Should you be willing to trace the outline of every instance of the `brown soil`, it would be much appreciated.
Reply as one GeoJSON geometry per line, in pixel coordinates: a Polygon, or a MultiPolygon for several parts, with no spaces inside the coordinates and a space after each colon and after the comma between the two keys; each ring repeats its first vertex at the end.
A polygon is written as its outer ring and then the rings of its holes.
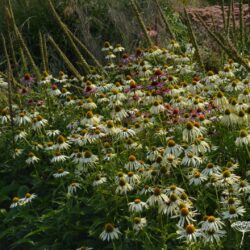
{"type": "MultiPolygon", "coordinates": [[[[186,9],[191,16],[193,20],[193,21],[198,22],[198,20],[195,15],[196,13],[200,15],[209,26],[216,26],[216,28],[222,28],[224,27],[222,13],[222,7],[219,5],[216,5],[207,7],[199,8],[190,8],[186,9]]],[[[250,25],[250,9],[248,4],[244,4],[243,7],[243,11],[244,23],[248,25],[250,25]]],[[[235,24],[236,27],[240,26],[239,25],[240,15],[239,4],[235,2],[233,9],[235,24]]],[[[225,6],[225,17],[227,21],[228,11],[229,10],[228,6],[225,6]]],[[[231,26],[233,23],[233,19],[231,15],[231,26]]]]}

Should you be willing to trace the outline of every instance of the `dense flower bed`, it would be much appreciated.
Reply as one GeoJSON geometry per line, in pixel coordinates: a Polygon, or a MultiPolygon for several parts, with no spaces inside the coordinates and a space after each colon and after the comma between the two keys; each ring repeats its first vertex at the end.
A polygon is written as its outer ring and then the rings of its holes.
{"type": "MultiPolygon", "coordinates": [[[[0,169],[1,173],[1,208],[0,243],[10,249],[184,249],[238,249],[242,243],[247,247],[247,240],[242,239],[239,231],[244,233],[250,230],[249,214],[250,186],[248,182],[250,159],[250,136],[249,132],[250,116],[250,75],[236,63],[231,61],[217,74],[211,71],[204,76],[193,61],[194,50],[189,44],[183,52],[175,41],[166,48],[138,49],[132,54],[125,54],[121,45],[114,47],[107,42],[103,49],[108,62],[105,68],[106,74],[101,75],[94,70],[80,82],[61,72],[57,78],[44,72],[43,81],[37,82],[28,72],[20,81],[18,93],[13,93],[12,113],[6,102],[0,105],[1,157],[0,169]]],[[[1,88],[6,88],[7,82],[1,77],[1,88]]]]}

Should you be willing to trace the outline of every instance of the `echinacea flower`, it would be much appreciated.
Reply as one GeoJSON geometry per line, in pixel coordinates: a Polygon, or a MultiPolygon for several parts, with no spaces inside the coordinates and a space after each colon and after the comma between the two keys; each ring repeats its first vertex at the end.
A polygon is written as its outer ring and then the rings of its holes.
{"type": "Polygon", "coordinates": [[[134,217],[133,220],[133,228],[135,231],[139,231],[143,229],[147,224],[147,222],[146,218],[136,217],[134,217]]]}
{"type": "Polygon", "coordinates": [[[112,241],[119,238],[119,234],[121,234],[121,233],[118,228],[115,228],[113,224],[109,223],[105,225],[104,230],[100,235],[100,238],[104,241],[110,241],[110,240],[112,241]]]}
{"type": "Polygon", "coordinates": [[[247,130],[241,130],[239,134],[240,136],[236,138],[236,139],[235,143],[237,147],[249,146],[250,144],[250,135],[247,130]]]}
{"type": "Polygon", "coordinates": [[[177,234],[179,235],[178,239],[184,239],[188,242],[196,242],[198,238],[202,236],[202,234],[200,230],[201,229],[196,229],[196,227],[192,224],[188,224],[185,228],[181,227],[180,226],[178,231],[177,229],[177,234]]]}
{"type": "Polygon", "coordinates": [[[204,220],[200,223],[201,225],[201,229],[206,231],[210,230],[217,231],[221,229],[225,226],[224,222],[221,221],[221,218],[220,218],[210,215],[211,216],[206,216],[204,220]]]}
{"type": "Polygon", "coordinates": [[[54,178],[60,178],[65,176],[69,174],[69,172],[64,170],[65,169],[61,168],[56,171],[58,172],[53,174],[54,178]]]}
{"type": "Polygon", "coordinates": [[[127,182],[123,179],[121,179],[120,178],[119,183],[118,187],[117,187],[115,192],[118,194],[127,194],[127,192],[133,190],[133,187],[127,182]]]}
{"type": "Polygon", "coordinates": [[[148,207],[147,203],[142,201],[138,198],[136,199],[132,202],[128,203],[129,207],[129,211],[132,212],[142,212],[143,210],[148,208],[148,207]]]}
{"type": "Polygon", "coordinates": [[[148,206],[160,205],[164,202],[167,202],[169,200],[168,196],[164,194],[160,188],[156,187],[155,189],[154,187],[153,194],[148,198],[147,203],[150,205],[148,206]]]}
{"type": "Polygon", "coordinates": [[[28,159],[26,161],[27,164],[29,165],[37,163],[37,162],[41,160],[32,152],[29,152],[28,157],[28,159]]]}

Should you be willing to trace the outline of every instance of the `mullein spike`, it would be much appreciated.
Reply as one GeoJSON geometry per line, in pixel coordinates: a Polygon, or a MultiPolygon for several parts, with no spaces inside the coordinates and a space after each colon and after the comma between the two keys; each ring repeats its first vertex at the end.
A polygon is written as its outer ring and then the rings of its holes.
{"type": "Polygon", "coordinates": [[[21,33],[15,25],[16,34],[18,35],[18,38],[20,42],[22,48],[27,57],[31,64],[32,68],[33,69],[35,74],[38,81],[41,80],[41,76],[40,71],[36,64],[35,63],[35,62],[25,42],[21,33]]]}
{"type": "Polygon", "coordinates": [[[15,17],[13,13],[11,2],[10,0],[8,2],[8,6],[6,6],[6,10],[7,16],[8,14],[12,23],[15,34],[20,44],[20,46],[23,50],[23,51],[26,55],[31,64],[33,70],[35,74],[38,81],[41,79],[41,75],[39,69],[35,63],[35,62],[26,44],[22,35],[17,26],[15,21],[15,17]]]}
{"type": "Polygon", "coordinates": [[[226,33],[228,37],[230,34],[231,19],[232,11],[232,1],[234,0],[231,0],[229,5],[228,6],[228,13],[227,20],[226,33]]]}
{"type": "Polygon", "coordinates": [[[224,0],[222,0],[221,3],[221,7],[223,22],[224,30],[226,30],[226,22],[225,13],[225,9],[224,0]]]}
{"type": "Polygon", "coordinates": [[[75,75],[78,80],[81,81],[82,77],[75,67],[74,66],[67,57],[57,44],[54,40],[49,34],[48,36],[48,40],[55,50],[56,50],[58,54],[61,58],[67,67],[71,72],[74,76],[75,75]]]}
{"type": "Polygon", "coordinates": [[[204,73],[205,71],[205,69],[204,64],[202,60],[198,44],[194,33],[190,19],[188,14],[186,8],[184,8],[184,12],[187,20],[187,26],[189,30],[189,34],[191,39],[191,41],[196,51],[196,54],[198,62],[200,66],[204,73]]]}
{"type": "Polygon", "coordinates": [[[68,40],[70,44],[73,51],[83,67],[85,73],[89,73],[90,71],[90,67],[86,61],[83,57],[73,40],[69,32],[68,33],[68,28],[64,27],[67,26],[62,22],[60,17],[56,11],[53,4],[51,0],[48,0],[48,1],[52,14],[56,20],[58,24],[61,28],[68,40]]]}
{"type": "Polygon", "coordinates": [[[158,0],[154,0],[155,3],[162,19],[165,25],[165,27],[168,34],[169,32],[169,34],[171,38],[171,39],[175,40],[176,39],[174,34],[171,29],[170,25],[162,9],[158,0]]]}
{"type": "Polygon", "coordinates": [[[232,0],[232,18],[233,28],[233,32],[234,34],[236,30],[236,26],[235,13],[235,7],[234,0],[232,0]]]}
{"type": "Polygon", "coordinates": [[[3,34],[1,34],[4,51],[5,57],[7,62],[7,66],[8,74],[7,72],[8,90],[8,104],[10,113],[10,117],[12,133],[12,140],[13,152],[15,149],[15,142],[14,138],[15,134],[14,129],[14,115],[12,105],[12,88],[13,78],[13,74],[9,57],[6,45],[6,42],[4,37],[3,34]]]}
{"type": "Polygon", "coordinates": [[[101,64],[93,54],[84,44],[81,40],[72,33],[70,29],[68,29],[67,26],[65,26],[68,30],[69,33],[73,39],[91,59],[102,72],[103,70],[103,66],[101,64]]]}
{"type": "Polygon", "coordinates": [[[39,43],[40,51],[42,62],[43,71],[46,71],[46,65],[44,52],[43,37],[40,31],[39,34],[39,43]]]}
{"type": "Polygon", "coordinates": [[[244,35],[245,37],[244,32],[244,19],[243,4],[243,0],[240,0],[239,4],[240,20],[240,42],[241,46],[240,47],[242,52],[244,49],[244,35]]]}
{"type": "Polygon", "coordinates": [[[246,62],[239,54],[233,45],[230,39],[227,36],[227,40],[226,42],[222,35],[218,34],[218,36],[213,32],[209,28],[201,17],[201,16],[196,13],[196,16],[199,20],[202,25],[207,31],[209,35],[213,38],[215,42],[217,42],[220,47],[227,53],[227,55],[242,65],[250,72],[250,67],[246,62]],[[227,42],[229,47],[228,47],[224,44],[227,42]]]}
{"type": "Polygon", "coordinates": [[[148,45],[152,47],[154,46],[154,44],[147,31],[147,29],[142,17],[136,4],[134,0],[129,0],[134,11],[139,24],[140,25],[143,32],[147,41],[148,45]]]}
{"type": "Polygon", "coordinates": [[[25,58],[24,52],[23,52],[22,48],[19,48],[19,52],[22,64],[23,68],[24,73],[25,72],[28,72],[28,67],[27,62],[25,58]]]}
{"type": "Polygon", "coordinates": [[[45,33],[42,37],[43,44],[43,48],[45,60],[45,64],[46,72],[49,72],[49,62],[48,51],[46,37],[45,33]]]}

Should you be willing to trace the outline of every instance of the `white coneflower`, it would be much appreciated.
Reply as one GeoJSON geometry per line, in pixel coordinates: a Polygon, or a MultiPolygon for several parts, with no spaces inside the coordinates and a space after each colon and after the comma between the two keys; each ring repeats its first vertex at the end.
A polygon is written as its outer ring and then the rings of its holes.
{"type": "Polygon", "coordinates": [[[128,182],[127,183],[125,179],[121,179],[120,178],[119,183],[118,187],[117,187],[115,192],[119,194],[127,194],[127,192],[133,190],[133,188],[128,182]]]}
{"type": "Polygon", "coordinates": [[[197,137],[201,137],[203,136],[199,128],[195,126],[193,122],[189,121],[190,122],[187,122],[185,129],[183,131],[182,135],[183,141],[189,142],[193,142],[197,137]]]}
{"type": "Polygon", "coordinates": [[[250,221],[237,221],[233,223],[232,222],[231,226],[233,229],[237,229],[236,230],[241,232],[242,233],[242,237],[240,245],[240,248],[243,244],[245,233],[250,232],[250,221]]]}
{"type": "Polygon", "coordinates": [[[24,205],[28,203],[31,203],[33,199],[34,199],[38,196],[37,195],[33,193],[34,194],[28,193],[26,193],[24,198],[22,200],[20,204],[20,205],[24,205]]]}
{"type": "Polygon", "coordinates": [[[178,196],[182,194],[182,193],[186,191],[184,189],[179,187],[174,184],[166,188],[165,193],[168,195],[174,194],[178,196]]]}
{"type": "Polygon", "coordinates": [[[106,153],[103,158],[104,161],[110,161],[115,158],[116,158],[117,154],[113,153],[106,153]]]}
{"type": "Polygon", "coordinates": [[[128,116],[128,114],[125,109],[124,109],[120,106],[116,106],[112,112],[111,111],[111,116],[113,120],[117,121],[121,121],[122,120],[128,116]]]}
{"type": "Polygon", "coordinates": [[[248,116],[247,113],[244,112],[246,111],[240,110],[237,115],[238,119],[237,120],[237,124],[239,125],[243,125],[247,124],[248,120],[248,116]]]}
{"type": "Polygon", "coordinates": [[[148,207],[147,203],[142,201],[138,198],[136,199],[132,202],[128,203],[129,207],[129,211],[132,212],[141,212],[145,209],[148,209],[148,207]]]}
{"type": "Polygon", "coordinates": [[[241,200],[235,197],[230,196],[233,194],[229,193],[231,194],[227,193],[224,194],[229,196],[224,198],[222,196],[221,203],[224,206],[222,207],[229,208],[233,206],[237,206],[237,207],[241,205],[241,200]]]}
{"type": "Polygon", "coordinates": [[[234,189],[241,194],[243,193],[244,194],[249,194],[250,192],[250,184],[246,181],[248,180],[240,180],[240,181],[235,183],[233,186],[234,189]]]}
{"type": "Polygon", "coordinates": [[[80,189],[81,187],[80,183],[74,182],[72,182],[68,187],[68,194],[72,195],[73,194],[77,192],[77,189],[80,189]]]}
{"type": "Polygon", "coordinates": [[[52,163],[63,162],[65,162],[69,157],[65,155],[63,155],[60,151],[56,151],[52,159],[51,160],[52,163]]]}
{"type": "Polygon", "coordinates": [[[207,176],[203,175],[200,171],[197,170],[199,169],[193,169],[191,174],[189,176],[189,184],[192,185],[192,184],[196,186],[201,184],[205,181],[207,180],[207,176]]]}
{"type": "Polygon", "coordinates": [[[234,80],[229,84],[225,87],[225,90],[228,92],[239,91],[243,89],[244,87],[243,83],[239,80],[237,79],[234,80]]]}
{"type": "Polygon", "coordinates": [[[202,232],[203,234],[203,239],[205,243],[214,243],[219,244],[221,240],[221,238],[225,237],[226,233],[226,231],[224,230],[219,230],[221,229],[217,230],[209,229],[207,230],[206,230],[202,232]]]}
{"type": "Polygon", "coordinates": [[[5,124],[9,122],[10,120],[10,115],[8,114],[8,110],[7,109],[3,109],[2,111],[1,109],[0,116],[0,120],[1,124],[5,124]]]}
{"type": "Polygon", "coordinates": [[[235,76],[232,68],[228,65],[229,66],[225,66],[223,71],[219,71],[219,76],[223,78],[234,78],[234,76],[235,76]]]}
{"type": "Polygon", "coordinates": [[[235,145],[236,143],[236,146],[240,147],[245,146],[249,146],[250,144],[250,135],[247,130],[243,129],[244,130],[241,130],[239,134],[240,136],[236,138],[235,145]]]}
{"type": "Polygon", "coordinates": [[[136,217],[134,217],[133,220],[133,228],[135,231],[139,231],[143,229],[147,224],[147,222],[146,218],[136,217]]]}
{"type": "Polygon", "coordinates": [[[100,50],[104,51],[108,51],[113,50],[113,46],[108,42],[106,41],[104,44],[103,48],[100,50]]]}
{"type": "Polygon", "coordinates": [[[141,195],[144,195],[150,193],[150,195],[153,191],[153,187],[152,189],[149,185],[144,185],[144,186],[140,192],[141,195]]]}
{"type": "MultiPolygon", "coordinates": [[[[127,99],[127,96],[124,94],[120,92],[118,92],[120,91],[116,89],[112,89],[112,95],[110,96],[110,100],[114,103],[119,104],[115,102],[118,101],[120,101],[121,105],[123,104],[121,103],[127,99]]],[[[117,106],[119,106],[118,104],[117,106]]]]}
{"type": "Polygon", "coordinates": [[[210,152],[211,149],[209,144],[205,141],[203,137],[198,137],[198,139],[197,137],[192,145],[190,145],[190,147],[186,150],[193,152],[197,155],[201,153],[202,154],[206,154],[204,153],[210,152]]]}
{"type": "Polygon", "coordinates": [[[165,155],[163,158],[162,163],[163,166],[166,166],[171,169],[172,168],[176,168],[178,165],[179,167],[180,161],[181,160],[174,155],[170,154],[169,155],[165,155]]]}
{"type": "Polygon", "coordinates": [[[159,148],[153,147],[150,151],[147,147],[147,153],[146,158],[150,161],[152,162],[156,160],[158,156],[159,157],[160,155],[159,148]]]}
{"type": "Polygon", "coordinates": [[[13,155],[13,157],[14,159],[19,156],[23,153],[24,149],[15,148],[13,155]]]}
{"type": "Polygon", "coordinates": [[[136,133],[133,129],[123,128],[117,133],[117,135],[120,139],[124,139],[135,136],[136,133]]]}
{"type": "Polygon", "coordinates": [[[226,126],[228,127],[236,125],[238,121],[238,116],[230,110],[228,109],[226,109],[223,116],[221,118],[221,123],[226,126]]]}
{"type": "Polygon", "coordinates": [[[178,214],[179,208],[179,201],[177,196],[175,195],[171,195],[169,200],[162,202],[159,207],[158,212],[160,214],[166,214],[166,215],[171,217],[178,214]]]}
{"type": "Polygon", "coordinates": [[[140,149],[142,148],[142,144],[140,144],[132,139],[133,138],[129,138],[125,141],[125,145],[124,145],[126,149],[131,150],[131,149],[133,150],[140,149]]]}
{"type": "Polygon", "coordinates": [[[14,136],[14,140],[16,141],[26,138],[28,134],[26,131],[20,131],[19,133],[14,136]]]}
{"type": "Polygon", "coordinates": [[[181,236],[178,237],[178,239],[184,239],[188,242],[192,242],[192,241],[196,242],[198,238],[202,236],[202,234],[200,230],[201,229],[196,229],[194,225],[192,224],[188,224],[185,228],[179,227],[179,230],[177,230],[177,234],[181,236]]]}
{"type": "Polygon", "coordinates": [[[120,128],[116,127],[115,126],[113,121],[111,120],[110,120],[106,122],[106,125],[105,130],[104,128],[106,134],[111,135],[115,135],[119,133],[121,131],[120,128]]]}
{"type": "Polygon", "coordinates": [[[126,163],[124,167],[128,170],[131,171],[137,170],[141,167],[141,163],[138,161],[134,155],[130,155],[128,159],[129,161],[130,162],[126,163]]]}
{"type": "Polygon", "coordinates": [[[12,202],[10,206],[10,208],[14,208],[20,205],[19,202],[20,202],[20,198],[18,197],[14,197],[12,200],[12,202]]]}
{"type": "Polygon", "coordinates": [[[44,148],[46,151],[50,151],[54,150],[54,143],[52,141],[48,141],[45,145],[44,148]]]}
{"type": "Polygon", "coordinates": [[[94,115],[92,111],[91,110],[87,112],[85,116],[80,122],[80,124],[84,126],[88,125],[92,126],[96,124],[99,124],[100,120],[100,118],[98,116],[94,115]]]}
{"type": "Polygon", "coordinates": [[[180,145],[176,144],[176,143],[173,139],[169,139],[171,140],[168,140],[167,144],[167,148],[165,150],[163,154],[163,156],[169,155],[173,155],[177,157],[181,155],[181,154],[184,150],[180,145]]]}
{"type": "Polygon", "coordinates": [[[105,177],[96,176],[95,180],[94,180],[92,185],[95,187],[107,182],[107,178],[105,177]]]}
{"type": "Polygon", "coordinates": [[[140,176],[131,171],[127,173],[126,179],[130,185],[131,184],[133,186],[134,186],[140,183],[140,178],[141,180],[140,176]]]}
{"type": "Polygon", "coordinates": [[[147,202],[150,206],[159,205],[160,205],[164,202],[170,201],[169,200],[168,196],[163,193],[162,193],[161,189],[156,187],[155,189],[154,187],[153,194],[148,198],[147,202]]]}
{"type": "Polygon", "coordinates": [[[241,177],[237,176],[230,171],[230,170],[227,169],[222,172],[222,173],[217,175],[217,176],[219,179],[219,183],[223,186],[225,186],[229,184],[231,185],[238,181],[240,178],[241,177]]]}
{"type": "Polygon", "coordinates": [[[221,221],[221,218],[215,217],[211,215],[210,216],[206,216],[204,220],[200,223],[201,225],[201,229],[206,231],[207,230],[212,230],[217,231],[221,229],[225,226],[224,222],[221,221]]]}
{"type": "Polygon", "coordinates": [[[193,154],[194,153],[187,152],[183,158],[181,164],[185,166],[192,167],[198,167],[200,166],[202,162],[202,158],[200,158],[200,157],[193,154]]]}
{"type": "Polygon", "coordinates": [[[190,224],[196,221],[193,217],[194,217],[199,214],[195,211],[190,210],[188,207],[184,206],[179,209],[179,213],[176,215],[171,217],[174,218],[179,218],[179,220],[177,224],[177,226],[182,227],[184,227],[185,224],[190,224]]]}
{"type": "Polygon", "coordinates": [[[248,89],[244,89],[243,93],[239,94],[238,99],[239,102],[249,103],[250,101],[250,90],[248,89]]]}
{"type": "Polygon", "coordinates": [[[229,206],[227,210],[222,213],[223,220],[224,219],[236,219],[241,216],[246,212],[245,208],[241,206],[239,207],[233,206],[229,206]]]}
{"type": "Polygon", "coordinates": [[[225,108],[228,104],[229,103],[228,100],[221,91],[217,93],[215,98],[213,102],[217,107],[221,108],[225,108]]]}
{"type": "Polygon", "coordinates": [[[85,164],[91,166],[96,164],[99,159],[98,157],[91,152],[87,150],[87,152],[86,150],[83,154],[83,158],[82,156],[81,159],[79,163],[81,164],[85,164]]]}
{"type": "Polygon", "coordinates": [[[202,170],[202,174],[206,176],[211,176],[213,174],[219,174],[221,170],[221,168],[219,166],[215,165],[212,163],[208,163],[206,166],[206,168],[202,170]]]}
{"type": "Polygon", "coordinates": [[[57,144],[54,145],[54,148],[58,150],[64,150],[64,149],[66,150],[70,148],[70,145],[66,142],[66,138],[64,136],[60,135],[61,136],[58,136],[57,140],[57,144]]]}
{"type": "Polygon", "coordinates": [[[165,109],[164,105],[160,104],[160,103],[159,101],[155,101],[149,110],[150,112],[151,113],[156,115],[165,111],[165,109]]]}
{"type": "Polygon", "coordinates": [[[114,240],[119,238],[119,234],[121,234],[121,233],[118,228],[115,228],[113,224],[109,223],[105,225],[104,230],[100,235],[100,238],[104,241],[108,240],[106,241],[114,240]]]}
{"type": "Polygon", "coordinates": [[[34,118],[33,118],[32,122],[32,126],[33,130],[38,130],[42,128],[48,124],[48,120],[44,119],[41,115],[38,115],[34,118]]]}
{"type": "Polygon", "coordinates": [[[54,178],[60,178],[65,176],[69,174],[69,172],[64,170],[65,169],[61,168],[56,171],[58,172],[53,174],[54,178]]]}
{"type": "Polygon", "coordinates": [[[31,123],[31,118],[25,113],[27,112],[22,111],[24,112],[20,112],[18,116],[15,117],[15,123],[20,126],[23,125],[27,125],[25,124],[31,123]]]}
{"type": "Polygon", "coordinates": [[[29,152],[28,157],[28,159],[26,161],[27,164],[29,165],[37,163],[37,162],[41,160],[32,152],[29,152]]]}
{"type": "Polygon", "coordinates": [[[121,45],[121,44],[117,44],[114,49],[113,52],[115,53],[122,52],[126,49],[122,46],[121,45]]]}
{"type": "MultiPolygon", "coordinates": [[[[90,98],[88,98],[86,103],[82,103],[81,107],[87,110],[93,110],[97,108],[97,106],[95,102],[90,98]]],[[[78,104],[79,106],[79,103],[78,104]]]]}
{"type": "Polygon", "coordinates": [[[59,135],[60,133],[60,131],[58,130],[47,130],[46,132],[47,136],[51,137],[55,137],[59,135]]]}

